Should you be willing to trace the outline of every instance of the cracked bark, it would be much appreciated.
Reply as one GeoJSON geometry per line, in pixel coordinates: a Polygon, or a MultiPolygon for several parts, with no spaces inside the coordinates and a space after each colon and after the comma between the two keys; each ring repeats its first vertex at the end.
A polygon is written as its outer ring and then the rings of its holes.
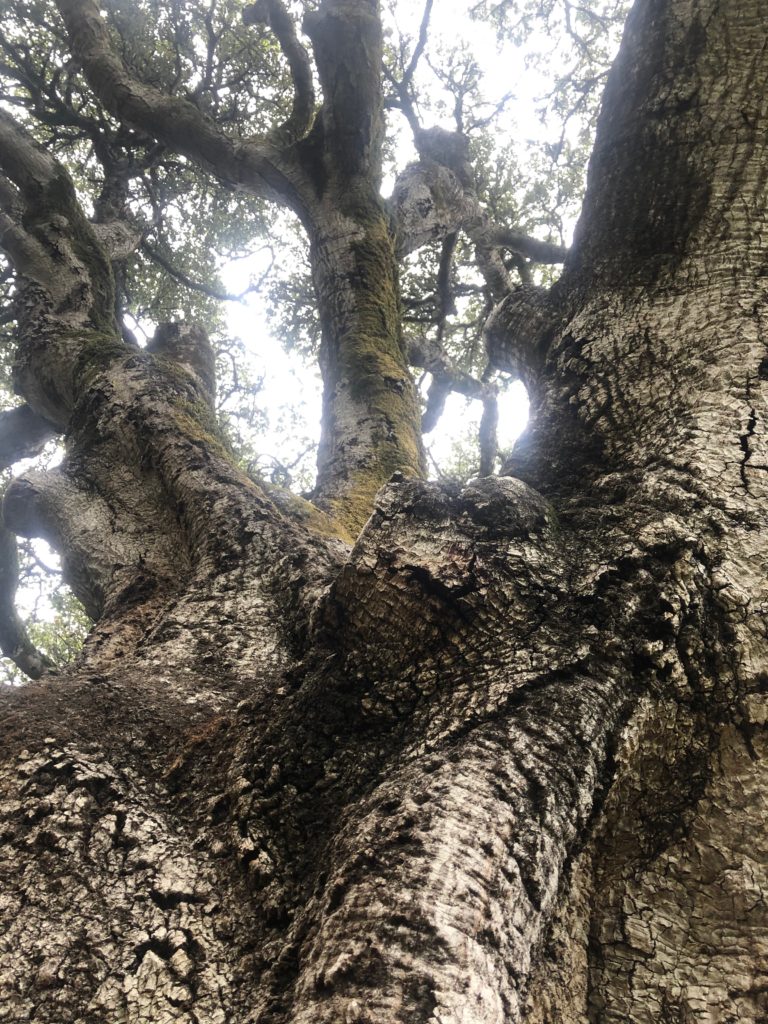
{"type": "MultiPolygon", "coordinates": [[[[761,230],[766,218],[766,10],[761,0],[647,0],[636,7],[607,92],[579,236],[561,281],[550,295],[522,288],[498,308],[488,346],[496,364],[521,366],[534,390],[535,420],[508,473],[455,489],[399,478],[380,491],[351,551],[338,537],[339,523],[303,502],[273,502],[238,474],[210,431],[204,337],[161,336],[154,353],[138,353],[103,337],[85,357],[81,341],[93,339],[92,306],[43,309],[49,339],[65,324],[70,342],[54,347],[67,387],[41,389],[42,355],[25,377],[29,403],[67,414],[68,458],[53,480],[32,477],[10,492],[5,515],[34,505],[36,526],[67,537],[71,577],[100,615],[81,665],[2,697],[0,1020],[47,1022],[354,1022],[358,1024],[765,1020],[768,941],[765,754],[768,693],[765,437],[766,277],[761,230]]],[[[28,340],[35,352],[40,305],[30,284],[28,340]]],[[[100,294],[98,260],[84,268],[87,296],[100,294]]],[[[331,302],[333,259],[317,271],[331,302]]],[[[331,243],[328,235],[312,240],[320,263],[331,243]]],[[[346,349],[326,340],[328,360],[346,349]]]]}

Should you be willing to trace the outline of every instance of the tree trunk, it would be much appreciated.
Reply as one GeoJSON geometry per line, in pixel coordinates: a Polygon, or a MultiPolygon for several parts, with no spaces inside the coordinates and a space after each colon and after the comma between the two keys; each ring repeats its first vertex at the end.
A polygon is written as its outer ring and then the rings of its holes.
{"type": "Polygon", "coordinates": [[[322,333],[320,360],[324,386],[323,428],[318,459],[317,504],[341,523],[352,540],[369,517],[377,491],[395,472],[410,477],[424,474],[419,410],[401,333],[398,273],[392,234],[385,211],[372,197],[366,208],[347,211],[340,197],[324,203],[312,244],[312,262],[322,333]]]}
{"type": "MultiPolygon", "coordinates": [[[[279,1024],[463,1024],[764,1021],[768,1012],[766,719],[768,703],[765,393],[767,91],[766,5],[760,0],[641,0],[633,14],[606,95],[579,234],[563,277],[549,294],[523,288],[500,305],[488,332],[495,365],[523,371],[533,397],[534,424],[503,477],[478,479],[461,490],[404,478],[385,485],[351,551],[338,537],[364,517],[326,502],[328,516],[297,500],[269,499],[234,469],[209,425],[210,384],[204,336],[168,328],[144,354],[99,334],[87,352],[71,346],[74,291],[30,309],[20,380],[34,412],[70,424],[67,461],[53,476],[17,480],[5,500],[6,523],[57,537],[68,550],[68,574],[98,620],[79,667],[2,696],[0,1020],[85,1024],[279,1024]],[[41,322],[66,373],[48,374],[34,328],[41,322]]],[[[382,389],[409,403],[395,319],[393,240],[360,221],[335,255],[330,232],[313,239],[326,362],[337,418],[379,416],[356,452],[384,451],[382,389]],[[362,282],[351,311],[339,282],[352,265],[362,282]],[[378,294],[366,261],[373,250],[385,285],[378,294]],[[367,344],[366,316],[377,321],[373,354],[367,344]]],[[[76,330],[94,332],[105,270],[94,262],[78,271],[91,287],[76,330]]],[[[328,427],[328,464],[349,450],[328,427]]]]}

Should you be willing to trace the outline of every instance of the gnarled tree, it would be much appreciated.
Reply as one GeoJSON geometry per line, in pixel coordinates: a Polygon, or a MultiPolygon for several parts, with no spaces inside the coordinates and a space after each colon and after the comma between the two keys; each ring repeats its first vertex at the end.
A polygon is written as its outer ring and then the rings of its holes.
{"type": "Polygon", "coordinates": [[[463,138],[417,124],[409,96],[409,65],[393,89],[413,126],[420,160],[402,173],[390,203],[380,197],[383,126],[382,30],[376,0],[323,0],[304,19],[308,50],[280,0],[258,0],[235,32],[270,31],[292,76],[291,110],[258,137],[222,127],[233,110],[201,101],[218,39],[213,30],[197,93],[140,65],[95,0],[58,0],[54,34],[88,82],[88,102],[62,109],[27,76],[26,93],[47,125],[74,120],[103,156],[103,192],[86,212],[63,165],[34,141],[29,119],[0,110],[1,242],[17,273],[15,385],[26,406],[6,414],[5,464],[63,433],[67,455],[58,469],[22,475],[7,490],[2,511],[7,531],[47,537],[61,550],[68,580],[95,622],[78,665],[50,676],[10,616],[0,640],[40,680],[2,695],[0,1020],[45,1022],[354,1023],[763,1021],[768,1013],[766,718],[768,714],[766,459],[768,141],[768,8],[763,0],[637,0],[606,88],[581,221],[569,253],[492,220],[479,198],[463,138]],[[189,324],[164,325],[144,350],[120,330],[115,299],[121,258],[141,241],[122,217],[130,169],[149,172],[160,149],[241,193],[290,207],[308,235],[322,339],[324,406],[317,492],[312,502],[264,490],[241,473],[215,431],[212,357],[204,331],[189,324]],[[491,365],[523,376],[533,400],[532,425],[503,472],[455,489],[425,481],[418,406],[401,327],[398,266],[404,254],[435,239],[449,252],[457,232],[473,240],[494,306],[486,331],[491,365]],[[514,259],[566,261],[552,289],[513,284],[514,259]]]}

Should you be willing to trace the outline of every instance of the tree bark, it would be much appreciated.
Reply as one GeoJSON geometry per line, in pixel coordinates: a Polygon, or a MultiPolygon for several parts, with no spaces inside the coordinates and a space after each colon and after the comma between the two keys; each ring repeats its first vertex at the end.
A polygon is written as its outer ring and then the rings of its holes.
{"type": "Polygon", "coordinates": [[[401,333],[399,292],[394,230],[380,197],[383,128],[381,73],[383,43],[380,13],[376,2],[349,3],[344,0],[329,0],[306,17],[304,27],[311,39],[324,99],[312,141],[301,153],[306,174],[315,182],[316,197],[310,205],[309,228],[313,274],[322,334],[321,367],[325,392],[315,502],[339,521],[352,540],[370,515],[375,492],[395,473],[411,476],[424,475],[424,462],[417,401],[401,333]]]}
{"type": "MultiPolygon", "coordinates": [[[[419,445],[403,432],[391,461],[381,427],[412,402],[397,330],[395,238],[369,188],[376,151],[375,99],[363,105],[355,152],[329,167],[355,205],[342,208],[336,184],[313,198],[313,251],[330,391],[324,458],[337,482],[375,454],[376,499],[361,531],[364,502],[309,504],[262,493],[235,470],[210,426],[210,365],[204,336],[168,328],[144,354],[121,345],[101,320],[104,261],[68,260],[81,289],[40,297],[47,280],[31,280],[21,389],[34,412],[68,428],[68,459],[53,476],[18,480],[5,498],[5,522],[64,540],[69,577],[98,620],[79,666],[2,696],[0,1020],[47,1022],[463,1024],[765,1020],[768,947],[766,781],[768,551],[765,544],[766,204],[768,61],[763,0],[641,0],[634,9],[605,97],[582,222],[563,277],[550,293],[524,288],[498,305],[487,339],[494,364],[523,372],[534,400],[534,425],[502,477],[476,480],[460,490],[399,477],[378,491],[391,469],[419,472],[419,445]]],[[[325,95],[362,96],[322,68],[323,19],[369,18],[369,4],[334,3],[310,27],[325,95]]],[[[60,218],[65,189],[34,243],[73,252],[60,218]]],[[[348,130],[335,108],[324,113],[327,135],[348,130]]],[[[374,37],[362,55],[373,68],[374,37]]]]}

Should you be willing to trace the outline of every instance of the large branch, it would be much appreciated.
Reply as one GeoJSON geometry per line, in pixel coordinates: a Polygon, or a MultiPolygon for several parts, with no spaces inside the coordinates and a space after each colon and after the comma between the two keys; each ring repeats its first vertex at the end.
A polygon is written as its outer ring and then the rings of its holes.
{"type": "Polygon", "coordinates": [[[26,404],[0,413],[0,471],[20,460],[38,455],[46,443],[58,434],[56,428],[42,417],[37,414],[26,404]]]}
{"type": "Polygon", "coordinates": [[[15,609],[14,597],[18,582],[18,559],[15,537],[0,524],[0,649],[4,655],[12,660],[20,670],[33,679],[39,678],[46,671],[55,667],[51,661],[34,646],[27,634],[24,626],[15,609]]]}
{"type": "Polygon", "coordinates": [[[74,404],[74,384],[78,355],[87,336],[102,345],[114,329],[114,279],[105,244],[116,250],[129,245],[131,229],[114,231],[116,225],[102,225],[98,230],[88,221],[77,199],[74,186],[65,169],[40,149],[31,136],[4,111],[0,111],[0,205],[0,242],[19,275],[17,346],[13,363],[14,387],[37,414],[63,432],[74,404]]]}
{"type": "MultiPolygon", "coordinates": [[[[57,165],[4,109],[0,109],[0,167],[7,176],[18,188],[25,198],[35,198],[53,180],[57,172],[57,165]]],[[[5,188],[3,195],[7,195],[5,188]]]]}
{"type": "Polygon", "coordinates": [[[298,39],[293,21],[281,0],[258,0],[243,10],[243,20],[245,24],[267,24],[275,35],[288,62],[294,87],[294,95],[291,113],[284,123],[273,133],[277,139],[283,137],[290,141],[294,141],[304,136],[311,127],[315,110],[315,98],[312,68],[306,49],[298,39]]]}
{"type": "Polygon", "coordinates": [[[567,252],[566,248],[557,244],[540,240],[514,229],[496,225],[489,224],[478,234],[486,245],[505,249],[526,257],[538,263],[555,264],[564,262],[567,252]]]}
{"type": "Polygon", "coordinates": [[[435,428],[442,413],[445,400],[450,392],[455,392],[469,398],[485,402],[496,397],[496,387],[483,382],[456,367],[445,353],[440,343],[427,337],[409,339],[407,348],[409,365],[426,369],[433,377],[433,384],[430,390],[426,408],[422,417],[422,432],[428,433],[435,428]]]}
{"type": "Polygon", "coordinates": [[[7,255],[17,271],[25,277],[40,284],[52,286],[56,278],[56,267],[43,246],[25,231],[19,222],[0,208],[0,247],[7,255]]]}
{"type": "Polygon", "coordinates": [[[25,215],[40,202],[42,195],[55,177],[56,165],[37,145],[6,111],[0,109],[0,246],[7,254],[18,272],[28,278],[51,287],[60,279],[55,262],[40,241],[30,233],[24,223],[25,215]]]}
{"type": "Polygon", "coordinates": [[[56,0],[66,26],[73,53],[81,63],[90,86],[110,113],[205,167],[220,179],[234,186],[244,187],[254,194],[297,207],[298,202],[285,154],[267,140],[239,142],[228,137],[190,101],[165,94],[133,77],[113,50],[106,25],[94,0],[56,0]]]}
{"type": "Polygon", "coordinates": [[[92,223],[91,226],[95,236],[111,260],[123,260],[139,247],[141,240],[141,231],[127,220],[123,219],[115,219],[106,222],[92,223]]]}
{"type": "Polygon", "coordinates": [[[452,231],[464,230],[476,245],[486,248],[506,249],[541,263],[560,263],[564,261],[567,251],[564,247],[534,238],[520,231],[492,223],[472,190],[466,186],[454,169],[441,162],[429,158],[408,166],[399,177],[390,202],[396,226],[398,255],[403,256],[432,241],[441,240],[452,231]]]}
{"type": "Polygon", "coordinates": [[[304,19],[304,30],[310,38],[323,93],[323,104],[321,109],[323,149],[326,172],[335,184],[341,201],[353,200],[360,189],[376,195],[381,171],[381,155],[384,133],[382,110],[381,66],[383,50],[382,27],[377,3],[367,0],[350,3],[345,0],[324,0],[317,11],[309,12],[304,19]]]}
{"type": "Polygon", "coordinates": [[[390,207],[395,225],[397,254],[401,258],[431,242],[441,240],[475,218],[478,213],[477,201],[468,194],[450,169],[432,161],[409,164],[398,177],[390,202],[390,207]]]}

